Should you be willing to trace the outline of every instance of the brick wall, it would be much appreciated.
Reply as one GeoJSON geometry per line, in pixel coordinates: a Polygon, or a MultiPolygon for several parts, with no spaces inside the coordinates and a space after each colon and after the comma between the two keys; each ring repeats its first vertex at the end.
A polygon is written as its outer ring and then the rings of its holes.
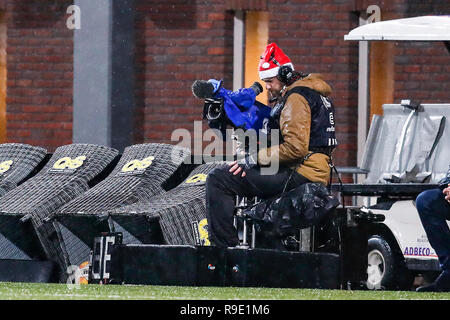
{"type": "MultiPolygon", "coordinates": [[[[433,43],[427,42],[405,42],[396,44],[395,69],[395,99],[398,103],[399,99],[412,98],[425,103],[429,103],[450,102],[450,53],[442,42],[437,42],[433,43]]],[[[402,6],[398,6],[394,10],[397,16],[408,17],[433,14],[440,15],[450,15],[450,1],[428,1],[410,0],[402,6]]]]}
{"type": "Polygon", "coordinates": [[[340,121],[338,136],[341,143],[337,164],[353,164],[356,147],[356,119],[354,115],[357,93],[356,89],[357,73],[357,44],[344,43],[343,36],[349,30],[357,26],[357,16],[350,13],[352,6],[345,4],[323,6],[290,1],[232,1],[222,5],[222,1],[209,1],[207,5],[187,5],[182,1],[153,1],[152,5],[138,5],[137,32],[138,87],[136,89],[139,112],[137,123],[139,138],[145,141],[157,141],[170,142],[170,133],[175,129],[181,127],[191,130],[193,120],[200,120],[201,112],[201,102],[193,98],[189,87],[195,79],[223,78],[225,86],[232,87],[232,51],[233,9],[266,9],[271,13],[269,31],[269,40],[277,42],[303,71],[323,73],[335,90],[334,97],[338,106],[337,117],[340,121]]]}
{"type": "MultiPolygon", "coordinates": [[[[371,4],[378,4],[382,11],[382,19],[385,11],[400,18],[425,14],[450,14],[449,1],[405,1],[331,0],[309,1],[297,0],[207,1],[155,0],[150,1],[136,0],[136,51],[135,55],[136,93],[135,142],[155,142],[178,143],[171,140],[171,133],[178,128],[193,130],[193,120],[201,120],[202,102],[192,97],[191,86],[195,79],[223,78],[227,88],[232,88],[233,42],[233,9],[257,9],[270,11],[269,41],[277,42],[291,58],[298,69],[308,72],[320,72],[334,89],[333,98],[336,104],[337,134],[340,144],[334,158],[338,166],[352,166],[356,164],[357,92],[357,71],[358,55],[357,42],[345,42],[343,36],[358,25],[358,12],[363,11],[371,4]]],[[[72,141],[73,32],[66,28],[66,9],[73,1],[55,0],[27,1],[23,0],[1,0],[8,14],[8,67],[7,130],[8,140],[37,144],[51,149],[72,141]]],[[[415,98],[424,102],[450,102],[450,80],[450,56],[442,43],[428,44],[423,43],[405,44],[398,43],[396,47],[395,66],[395,103],[404,98],[415,98]]]]}
{"type": "MultiPolygon", "coordinates": [[[[336,107],[337,135],[340,145],[335,153],[335,164],[343,166],[356,166],[357,94],[357,72],[358,54],[357,43],[344,41],[343,37],[350,30],[358,26],[358,12],[364,12],[369,4],[377,4],[381,7],[382,20],[386,20],[384,16],[398,18],[432,14],[450,14],[450,3],[442,1],[343,1],[324,0],[320,1],[270,1],[268,9],[271,13],[270,36],[269,41],[276,41],[287,53],[298,67],[307,72],[320,72],[334,89],[333,96],[336,107]],[[282,6],[284,10],[276,10],[282,6]]],[[[386,103],[399,103],[402,98],[414,98],[420,101],[433,103],[450,102],[450,76],[449,72],[450,56],[443,43],[432,43],[419,42],[415,43],[396,43],[395,55],[394,100],[386,103]]]]}
{"type": "Polygon", "coordinates": [[[275,41],[288,54],[297,69],[307,73],[321,73],[326,81],[332,86],[333,90],[332,98],[335,104],[336,132],[337,138],[340,145],[336,150],[334,158],[336,165],[345,166],[356,165],[356,142],[357,116],[355,112],[357,107],[357,89],[358,71],[357,67],[358,43],[344,41],[344,35],[350,30],[358,26],[358,16],[350,11],[354,8],[351,1],[326,1],[271,1],[268,9],[271,14],[269,30],[269,41],[275,41]]]}
{"type": "Polygon", "coordinates": [[[73,32],[66,28],[66,9],[74,1],[51,0],[27,1],[23,0],[6,0],[7,24],[7,115],[7,142],[20,142],[43,146],[52,151],[57,147],[72,142],[73,47],[73,32]]]}
{"type": "Polygon", "coordinates": [[[138,77],[139,85],[136,89],[140,113],[137,119],[143,119],[138,123],[140,138],[146,141],[170,141],[170,133],[176,128],[183,127],[192,130],[192,122],[201,118],[201,103],[192,97],[190,86],[195,79],[224,78],[225,85],[232,86],[232,9],[266,9],[270,12],[269,41],[276,41],[290,57],[298,67],[307,72],[321,72],[333,87],[335,91],[333,95],[337,106],[336,116],[339,122],[338,137],[341,144],[336,154],[336,162],[340,165],[354,165],[356,148],[356,125],[355,108],[357,104],[357,43],[344,43],[343,35],[351,29],[357,26],[357,15],[350,12],[354,7],[349,4],[333,4],[333,1],[312,2],[286,1],[232,1],[223,6],[221,1],[209,1],[209,5],[181,5],[182,1],[158,1],[152,5],[138,5],[137,36],[139,68],[138,77]],[[177,13],[180,6],[187,15],[177,13]]]}
{"type": "Polygon", "coordinates": [[[136,78],[136,102],[138,113],[136,124],[136,138],[146,141],[157,142],[176,143],[171,141],[171,132],[179,127],[193,130],[193,120],[201,120],[203,102],[194,98],[191,91],[192,83],[197,79],[208,79],[212,78],[223,79],[228,86],[232,86],[233,22],[233,17],[230,12],[225,10],[223,1],[213,1],[192,3],[180,0],[157,0],[150,2],[139,1],[137,5],[136,27],[137,31],[136,48],[137,71],[136,78]]]}

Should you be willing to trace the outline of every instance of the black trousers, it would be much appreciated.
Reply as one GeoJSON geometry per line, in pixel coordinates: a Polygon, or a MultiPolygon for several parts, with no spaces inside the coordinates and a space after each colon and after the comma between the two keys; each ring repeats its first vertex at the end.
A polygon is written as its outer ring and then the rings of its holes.
{"type": "Polygon", "coordinates": [[[293,189],[299,185],[311,181],[289,168],[284,167],[280,167],[278,173],[270,175],[261,175],[259,166],[246,170],[246,176],[241,178],[241,173],[234,175],[229,172],[230,166],[222,168],[217,168],[208,174],[206,182],[206,212],[207,216],[209,237],[212,245],[223,247],[232,247],[239,244],[237,232],[233,224],[236,196],[268,198],[276,195],[282,193],[286,183],[289,180],[286,190],[293,189]]]}

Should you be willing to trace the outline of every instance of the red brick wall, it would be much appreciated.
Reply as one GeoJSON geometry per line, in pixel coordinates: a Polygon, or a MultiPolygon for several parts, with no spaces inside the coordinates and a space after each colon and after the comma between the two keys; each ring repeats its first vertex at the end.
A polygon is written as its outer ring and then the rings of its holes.
{"type": "MultiPolygon", "coordinates": [[[[335,1],[331,0],[313,1],[269,1],[269,12],[271,12],[270,37],[269,41],[276,41],[293,60],[297,67],[306,72],[321,72],[334,89],[333,97],[336,105],[337,136],[340,144],[335,153],[335,164],[343,166],[356,166],[357,94],[357,72],[358,54],[357,43],[344,41],[343,37],[350,30],[358,26],[358,11],[365,11],[368,5],[376,3],[380,7],[382,20],[386,20],[385,16],[390,15],[398,18],[432,14],[450,14],[450,3],[443,1],[335,1]]],[[[442,102],[450,102],[450,55],[442,43],[397,43],[395,54],[395,90],[394,100],[386,103],[399,103],[402,98],[413,98],[423,102],[437,103],[442,102]]]]}
{"type": "Polygon", "coordinates": [[[136,86],[136,101],[138,112],[136,120],[136,139],[145,141],[170,143],[171,134],[173,130],[180,128],[193,129],[193,120],[201,120],[203,102],[194,98],[191,91],[192,83],[197,79],[224,79],[225,86],[232,87],[233,22],[231,13],[226,11],[223,1],[193,2],[188,2],[180,0],[156,0],[151,2],[143,1],[137,1],[136,30],[136,59],[137,63],[136,86]]]}
{"type": "MultiPolygon", "coordinates": [[[[450,102],[450,53],[442,42],[437,42],[433,43],[427,42],[406,42],[397,44],[395,62],[395,99],[398,103],[399,99],[412,98],[421,102],[438,103],[450,102]]],[[[409,17],[434,14],[441,15],[450,15],[450,1],[428,1],[410,0],[402,6],[394,8],[396,14],[405,17],[409,17]]]]}
{"type": "Polygon", "coordinates": [[[395,59],[396,66],[395,69],[395,101],[397,102],[403,99],[411,98],[423,103],[446,103],[450,102],[450,55],[443,43],[436,43],[432,44],[424,42],[419,42],[415,43],[399,43],[396,49],[397,55],[395,59]]]}
{"type": "Polygon", "coordinates": [[[344,35],[350,30],[358,26],[358,16],[350,11],[354,8],[351,1],[347,2],[324,0],[322,1],[271,1],[268,9],[271,14],[270,21],[269,41],[277,43],[292,60],[296,69],[308,73],[321,73],[326,81],[332,86],[333,90],[332,98],[335,104],[336,132],[339,145],[335,152],[334,160],[336,165],[356,165],[357,99],[357,89],[358,71],[357,67],[358,51],[358,43],[344,41],[344,35]]]}
{"type": "Polygon", "coordinates": [[[249,9],[248,4],[257,9],[261,8],[270,11],[269,41],[276,41],[291,58],[299,69],[309,72],[322,72],[335,90],[333,97],[337,106],[336,116],[339,122],[337,134],[341,144],[336,154],[336,164],[341,165],[355,165],[356,144],[357,66],[357,43],[347,43],[342,39],[345,33],[357,26],[357,15],[351,13],[353,6],[352,2],[333,5],[334,1],[309,2],[279,1],[257,1],[253,3],[242,1],[232,1],[222,6],[223,1],[208,1],[209,5],[185,5],[183,1],[154,1],[152,5],[139,4],[138,8],[137,33],[138,86],[136,89],[139,112],[137,120],[139,138],[145,141],[157,141],[170,142],[170,135],[173,130],[182,127],[191,130],[193,120],[200,120],[201,112],[201,102],[193,98],[189,88],[195,79],[224,78],[226,87],[232,88],[232,11],[227,9],[249,9]],[[177,6],[188,15],[178,14],[177,6]]]}
{"type": "MultiPolygon", "coordinates": [[[[395,52],[395,79],[394,102],[398,103],[401,99],[412,98],[425,103],[437,103],[450,101],[450,75],[449,71],[450,59],[450,55],[442,42],[397,42],[395,52]]],[[[359,0],[354,2],[356,10],[364,11],[368,5],[375,4],[381,8],[381,20],[387,20],[397,18],[403,18],[427,15],[450,15],[450,1],[444,1],[430,0],[426,1],[420,0],[397,1],[367,0],[359,0]]]]}
{"type": "MultiPolygon", "coordinates": [[[[193,129],[193,120],[201,120],[202,102],[192,97],[191,86],[195,79],[223,78],[226,87],[232,88],[233,40],[233,9],[263,9],[270,12],[269,41],[277,42],[291,58],[298,69],[308,72],[320,72],[334,89],[333,98],[336,104],[337,134],[340,145],[335,154],[335,163],[340,166],[352,166],[356,164],[357,93],[357,71],[358,55],[357,42],[345,42],[343,36],[358,25],[358,11],[363,11],[371,4],[379,4],[382,14],[388,12],[399,18],[427,14],[450,14],[448,1],[412,1],[324,0],[317,1],[259,0],[245,1],[241,0],[225,1],[214,0],[189,2],[180,0],[136,0],[136,57],[135,61],[136,79],[136,119],[135,142],[170,142],[171,133],[178,128],[193,129]]],[[[73,32],[66,28],[66,9],[73,1],[53,0],[28,1],[24,0],[4,0],[8,14],[8,69],[7,132],[8,140],[42,145],[51,149],[71,141],[72,120],[73,32]]],[[[450,102],[449,55],[442,43],[397,44],[395,63],[395,103],[404,98],[415,98],[424,102],[450,102]]]]}
{"type": "Polygon", "coordinates": [[[7,20],[7,115],[7,142],[20,142],[43,146],[52,151],[60,145],[71,143],[72,139],[73,53],[73,31],[66,28],[66,9],[74,1],[52,0],[29,1],[25,0],[6,0],[7,20]]]}

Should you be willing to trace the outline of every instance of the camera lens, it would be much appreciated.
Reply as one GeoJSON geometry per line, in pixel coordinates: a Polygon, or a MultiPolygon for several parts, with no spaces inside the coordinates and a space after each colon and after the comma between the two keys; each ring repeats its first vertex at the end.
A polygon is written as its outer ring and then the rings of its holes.
{"type": "Polygon", "coordinates": [[[215,120],[219,118],[220,118],[221,114],[221,109],[220,105],[215,104],[211,104],[208,109],[207,116],[208,120],[215,120]]]}

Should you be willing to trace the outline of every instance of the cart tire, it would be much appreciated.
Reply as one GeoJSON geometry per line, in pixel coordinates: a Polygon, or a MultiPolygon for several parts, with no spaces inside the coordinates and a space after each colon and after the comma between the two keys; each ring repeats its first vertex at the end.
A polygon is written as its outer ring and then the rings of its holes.
{"type": "Polygon", "coordinates": [[[411,289],[414,279],[414,275],[411,271],[407,269],[402,256],[396,251],[394,246],[392,245],[381,236],[376,235],[369,238],[368,243],[368,270],[367,268],[368,278],[366,284],[368,289],[375,290],[407,290],[411,289]]]}

